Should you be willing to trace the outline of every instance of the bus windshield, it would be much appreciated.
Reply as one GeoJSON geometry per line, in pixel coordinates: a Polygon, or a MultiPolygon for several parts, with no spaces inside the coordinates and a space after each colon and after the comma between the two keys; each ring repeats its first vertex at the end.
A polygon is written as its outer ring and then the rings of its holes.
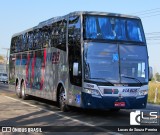
{"type": "Polygon", "coordinates": [[[93,43],[88,43],[84,45],[84,59],[85,79],[88,80],[92,79],[103,80],[109,81],[113,83],[115,83],[119,82],[119,66],[118,49],[118,45],[103,43],[95,43],[91,42],[93,43]]]}
{"type": "Polygon", "coordinates": [[[86,15],[84,18],[84,39],[89,40],[109,40],[120,41],[139,42],[145,42],[144,37],[141,21],[137,19],[124,18],[116,17],[100,16],[86,15]]]}
{"type": "Polygon", "coordinates": [[[147,53],[146,46],[129,45],[104,43],[90,42],[84,44],[84,74],[85,80],[105,81],[109,81],[111,83],[130,83],[135,84],[140,83],[138,84],[143,84],[148,82],[148,68],[147,53]]]}

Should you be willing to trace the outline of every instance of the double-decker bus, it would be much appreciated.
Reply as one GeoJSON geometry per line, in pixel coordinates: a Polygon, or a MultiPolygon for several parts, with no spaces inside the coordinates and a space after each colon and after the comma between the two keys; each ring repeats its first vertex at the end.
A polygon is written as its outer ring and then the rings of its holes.
{"type": "Polygon", "coordinates": [[[15,85],[15,90],[18,97],[25,99],[30,95],[39,97],[50,100],[56,101],[62,111],[67,111],[68,106],[72,106],[84,108],[101,109],[113,109],[117,110],[122,109],[137,109],[146,107],[148,92],[148,83],[151,78],[151,75],[149,71],[148,56],[146,41],[140,18],[121,14],[98,12],[90,12],[84,11],[82,12],[73,12],[61,17],[55,17],[43,22],[32,28],[14,35],[12,36],[10,51],[10,62],[9,83],[15,85]]]}

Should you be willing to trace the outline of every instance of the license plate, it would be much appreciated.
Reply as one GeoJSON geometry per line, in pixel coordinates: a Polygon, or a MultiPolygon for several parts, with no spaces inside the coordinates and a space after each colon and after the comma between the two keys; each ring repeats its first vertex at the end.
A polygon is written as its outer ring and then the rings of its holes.
{"type": "Polygon", "coordinates": [[[125,107],[125,102],[115,102],[114,105],[116,107],[125,107]]]}

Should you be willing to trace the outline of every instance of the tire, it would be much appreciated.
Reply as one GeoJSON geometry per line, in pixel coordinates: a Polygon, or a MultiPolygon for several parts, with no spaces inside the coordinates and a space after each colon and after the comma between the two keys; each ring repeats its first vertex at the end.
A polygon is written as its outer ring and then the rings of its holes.
{"type": "Polygon", "coordinates": [[[15,86],[15,89],[17,97],[20,98],[22,97],[21,91],[19,83],[18,82],[15,86]]]}
{"type": "Polygon", "coordinates": [[[24,82],[22,82],[21,87],[21,91],[22,99],[25,100],[29,97],[25,94],[25,89],[24,82]]]}
{"type": "Polygon", "coordinates": [[[69,108],[67,104],[66,105],[66,100],[65,91],[63,87],[61,87],[59,93],[59,107],[61,111],[65,112],[69,111],[69,108]]]}

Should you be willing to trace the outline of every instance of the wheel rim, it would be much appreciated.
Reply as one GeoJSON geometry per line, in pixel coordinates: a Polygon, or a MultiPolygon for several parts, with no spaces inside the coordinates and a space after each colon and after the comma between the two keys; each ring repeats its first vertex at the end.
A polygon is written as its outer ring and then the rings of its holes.
{"type": "Polygon", "coordinates": [[[59,97],[59,101],[60,107],[61,109],[65,104],[65,92],[62,87],[61,90],[59,97]]]}
{"type": "Polygon", "coordinates": [[[23,83],[22,86],[22,95],[24,98],[25,93],[23,83]]]}
{"type": "Polygon", "coordinates": [[[20,91],[19,84],[17,84],[16,88],[16,92],[19,97],[20,95],[20,91]]]}

